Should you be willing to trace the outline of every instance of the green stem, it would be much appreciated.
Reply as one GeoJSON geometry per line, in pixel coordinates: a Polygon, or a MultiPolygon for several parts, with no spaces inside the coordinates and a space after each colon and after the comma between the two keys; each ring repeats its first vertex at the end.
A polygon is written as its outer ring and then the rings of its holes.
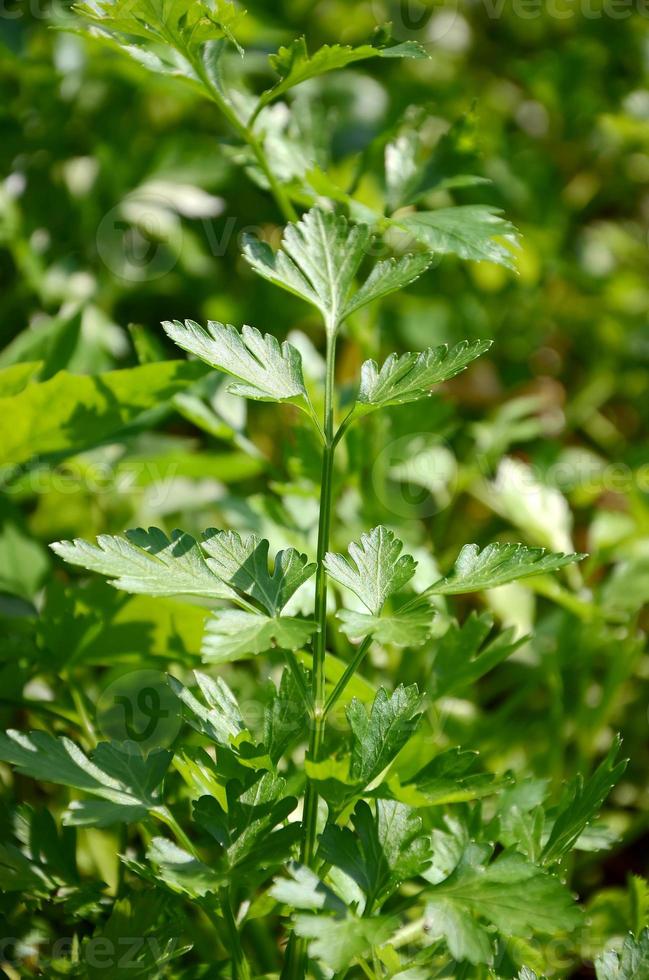
{"type": "MultiPolygon", "coordinates": [[[[331,523],[333,468],[336,442],[334,432],[334,395],[336,332],[337,324],[327,323],[327,332],[324,425],[325,442],[323,452],[317,551],[317,567],[315,593],[315,617],[318,628],[313,645],[312,690],[313,709],[309,756],[312,761],[316,762],[323,741],[325,728],[325,705],[326,685],[325,676],[327,597],[327,578],[323,560],[328,550],[331,523]]],[[[307,779],[302,827],[301,862],[311,867],[314,863],[317,831],[318,793],[315,784],[307,779]]],[[[284,980],[302,980],[306,976],[307,954],[305,940],[297,938],[293,933],[289,942],[283,974],[284,980]]]]}
{"type": "Polygon", "coordinates": [[[298,217],[290,199],[282,186],[273,173],[268,161],[264,150],[252,128],[241,121],[233,108],[216,85],[212,81],[206,71],[199,57],[193,56],[188,50],[183,54],[189,59],[197,75],[211,100],[216,104],[225,118],[238,135],[250,148],[269,185],[270,190],[285,220],[293,223],[298,217]]]}
{"type": "MultiPolygon", "coordinates": [[[[309,752],[312,761],[316,762],[324,735],[325,721],[325,667],[326,645],[327,581],[324,560],[329,544],[331,517],[334,450],[334,386],[336,333],[332,330],[327,333],[324,430],[325,434],[322,468],[315,595],[315,618],[318,628],[314,641],[312,678],[313,720],[309,752]]],[[[318,794],[312,782],[307,784],[303,825],[304,829],[301,857],[303,863],[312,866],[315,850],[318,794]]]]}
{"type": "MultiPolygon", "coordinates": [[[[241,945],[239,933],[234,916],[232,908],[230,889],[226,887],[219,890],[219,900],[224,922],[228,935],[229,944],[226,948],[230,949],[232,957],[232,980],[250,980],[250,974],[241,945]]],[[[181,846],[196,859],[201,860],[195,846],[167,807],[159,807],[151,812],[156,818],[170,829],[181,846]]],[[[214,918],[210,909],[203,904],[202,907],[212,922],[218,926],[218,922],[214,922],[214,918]]]]}
{"type": "Polygon", "coordinates": [[[338,681],[325,705],[324,711],[325,719],[337,702],[362,662],[368,649],[371,644],[371,637],[366,637],[359,646],[353,658],[348,665],[338,681]]]}
{"type": "Polygon", "coordinates": [[[232,980],[249,980],[250,974],[241,946],[239,933],[232,908],[231,893],[229,888],[222,888],[219,893],[220,905],[231,945],[232,962],[231,969],[232,980]]]}
{"type": "Polygon", "coordinates": [[[185,850],[198,860],[202,860],[192,842],[175,818],[169,809],[165,806],[160,806],[151,811],[152,815],[168,827],[185,850]]]}

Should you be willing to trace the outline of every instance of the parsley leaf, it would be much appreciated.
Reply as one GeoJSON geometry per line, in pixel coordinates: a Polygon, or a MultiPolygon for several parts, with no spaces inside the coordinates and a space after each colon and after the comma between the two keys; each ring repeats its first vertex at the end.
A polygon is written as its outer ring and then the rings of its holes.
{"type": "Polygon", "coordinates": [[[580,921],[581,916],[568,891],[559,879],[541,870],[514,851],[505,851],[488,864],[481,863],[478,852],[465,855],[465,859],[445,881],[431,888],[426,909],[430,937],[444,937],[453,957],[458,960],[466,959],[473,963],[491,963],[493,959],[492,940],[484,921],[491,923],[504,936],[528,937],[535,932],[550,933],[573,929],[580,921]]]}
{"type": "Polygon", "coordinates": [[[474,360],[490,348],[491,341],[476,341],[472,343],[465,341],[449,349],[447,345],[427,349],[419,353],[391,354],[379,369],[375,361],[369,360],[362,365],[360,386],[354,411],[355,415],[365,415],[380,408],[419,400],[430,396],[432,387],[450,379],[462,371],[474,360]]]}
{"type": "Polygon", "coordinates": [[[136,822],[161,805],[160,787],[173,753],[163,750],[156,750],[145,757],[139,754],[136,746],[120,745],[116,743],[101,742],[89,757],[74,743],[66,737],[57,738],[45,732],[35,731],[28,734],[10,730],[0,735],[0,759],[12,765],[20,773],[40,781],[57,783],[86,792],[99,799],[94,801],[73,801],[63,817],[66,823],[79,825],[108,826],[112,824],[136,822]]]}
{"type": "Polygon", "coordinates": [[[301,356],[298,350],[287,342],[281,343],[271,334],[262,335],[257,329],[244,325],[240,333],[235,327],[214,321],[208,321],[206,329],[190,319],[183,323],[179,321],[164,321],[162,325],[169,337],[181,348],[195,355],[213,367],[234,377],[237,381],[229,385],[229,391],[240,396],[263,401],[290,402],[308,412],[308,398],[303,378],[301,356]]]}
{"type": "Polygon", "coordinates": [[[320,310],[330,333],[335,333],[339,325],[347,316],[369,303],[401,288],[418,278],[430,265],[430,257],[426,255],[410,255],[377,263],[364,284],[353,294],[352,289],[355,277],[372,241],[371,229],[365,224],[350,224],[344,216],[315,206],[297,222],[286,227],[280,250],[275,253],[270,246],[251,236],[246,236],[243,255],[259,275],[303,299],[320,310]]]}
{"type": "Polygon", "coordinates": [[[510,222],[502,218],[499,209],[486,205],[462,205],[430,211],[421,211],[391,220],[395,225],[410,234],[434,253],[455,254],[464,259],[479,261],[489,261],[515,270],[514,250],[518,245],[518,233],[510,222]]]}
{"type": "Polygon", "coordinates": [[[430,865],[430,836],[424,832],[422,821],[409,807],[393,800],[377,800],[375,815],[365,801],[358,801],[352,819],[353,829],[328,823],[320,839],[319,855],[326,863],[335,865],[356,882],[366,896],[365,914],[375,908],[380,908],[404,880],[416,877],[430,865]]]}
{"type": "Polygon", "coordinates": [[[307,643],[317,627],[315,621],[289,617],[272,617],[240,610],[226,610],[215,613],[207,622],[201,650],[203,661],[207,663],[223,663],[248,658],[265,652],[273,648],[295,651],[307,643]]]}
{"type": "Polygon", "coordinates": [[[254,535],[243,538],[237,533],[209,529],[204,532],[202,546],[208,556],[207,563],[210,570],[231,587],[260,603],[271,616],[277,616],[300,586],[315,573],[316,565],[308,562],[306,556],[291,548],[278,552],[274,561],[273,573],[269,573],[269,542],[254,535]]]}
{"type": "Polygon", "coordinates": [[[597,980],[642,980],[649,975],[649,928],[645,928],[637,940],[630,936],[626,938],[620,954],[612,951],[603,953],[595,962],[597,980]]]}
{"type": "Polygon", "coordinates": [[[609,792],[621,777],[627,766],[627,760],[616,761],[622,740],[617,736],[606,757],[590,778],[585,781],[579,774],[568,790],[565,800],[560,807],[548,839],[541,856],[542,863],[551,864],[559,860],[573,848],[581,834],[598,813],[609,792]]]}
{"type": "Polygon", "coordinates": [[[386,527],[380,525],[361,535],[360,543],[351,542],[348,549],[351,561],[339,554],[327,553],[324,562],[327,573],[339,584],[348,588],[360,599],[373,615],[378,615],[388,597],[402,588],[414,575],[418,563],[409,555],[400,556],[404,544],[386,527]]]}
{"type": "Polygon", "coordinates": [[[337,44],[333,45],[324,45],[310,55],[307,48],[306,40],[304,36],[294,40],[290,45],[282,47],[268,58],[272,67],[281,78],[276,84],[261,95],[255,115],[261,109],[290,89],[309,79],[369,58],[377,57],[397,58],[401,57],[422,58],[428,57],[424,48],[416,42],[395,43],[378,38],[375,43],[354,46],[337,44]]]}
{"type": "Polygon", "coordinates": [[[481,551],[477,544],[467,544],[461,550],[452,572],[429,587],[426,593],[451,595],[479,591],[492,588],[526,577],[555,571],[565,566],[581,560],[586,556],[582,554],[567,554],[550,552],[543,548],[510,543],[493,543],[488,545],[481,551]]]}
{"type": "Polygon", "coordinates": [[[115,587],[133,593],[160,596],[189,595],[238,600],[237,592],[212,572],[196,541],[187,533],[176,529],[169,538],[158,528],[152,527],[147,530],[141,528],[127,531],[125,536],[99,535],[96,546],[81,539],[51,543],[52,550],[67,562],[107,576],[115,587]]]}

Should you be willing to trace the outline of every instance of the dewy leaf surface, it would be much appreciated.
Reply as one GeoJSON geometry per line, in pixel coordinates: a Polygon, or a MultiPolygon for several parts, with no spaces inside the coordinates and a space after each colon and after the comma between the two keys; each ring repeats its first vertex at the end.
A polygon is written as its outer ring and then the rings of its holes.
{"type": "Polygon", "coordinates": [[[488,261],[515,269],[514,250],[518,244],[518,234],[512,223],[501,217],[498,209],[485,205],[463,205],[431,211],[423,211],[393,219],[397,226],[413,235],[415,239],[435,253],[458,255],[462,259],[477,261],[488,261]]]}
{"type": "Polygon", "coordinates": [[[206,329],[190,319],[183,323],[179,321],[164,321],[163,326],[168,336],[181,348],[194,354],[209,365],[234,377],[238,381],[228,386],[231,392],[251,399],[267,401],[290,401],[306,409],[308,399],[304,383],[300,353],[288,342],[281,343],[271,334],[262,335],[257,329],[244,325],[240,333],[235,327],[214,321],[208,321],[206,329]]]}
{"type": "Polygon", "coordinates": [[[555,553],[539,547],[529,547],[521,544],[507,543],[494,543],[487,545],[481,552],[477,544],[467,544],[461,550],[452,572],[429,587],[427,593],[442,594],[460,594],[492,588],[526,577],[551,572],[583,559],[586,555],[555,553]]]}
{"type": "Polygon", "coordinates": [[[404,544],[387,528],[380,525],[361,535],[360,543],[352,542],[348,549],[350,560],[339,554],[328,552],[324,561],[328,575],[338,583],[350,589],[375,616],[379,614],[387,598],[408,583],[415,573],[417,562],[409,555],[400,555],[404,544]]]}
{"type": "Polygon", "coordinates": [[[202,546],[208,556],[207,565],[221,579],[233,588],[245,593],[260,603],[271,616],[277,616],[300,586],[314,574],[316,566],[293,548],[282,550],[275,557],[273,571],[269,572],[269,541],[253,535],[243,538],[237,533],[209,529],[204,532],[202,546]]]}
{"type": "Polygon", "coordinates": [[[51,545],[52,550],[67,562],[107,576],[115,587],[131,593],[159,596],[190,595],[217,598],[239,599],[235,589],[226,584],[211,570],[194,538],[179,530],[173,532],[170,539],[160,529],[151,527],[147,531],[141,528],[125,532],[126,536],[99,535],[96,546],[81,539],[57,542],[51,545]]]}
{"type": "Polygon", "coordinates": [[[476,341],[471,343],[464,341],[450,349],[445,345],[427,349],[419,353],[391,354],[380,368],[374,360],[364,361],[361,370],[361,380],[355,409],[356,414],[363,415],[382,407],[412,402],[429,396],[433,387],[450,379],[462,371],[474,360],[488,350],[491,345],[491,341],[476,341]]]}
{"type": "Polygon", "coordinates": [[[637,940],[628,935],[620,952],[609,951],[604,953],[595,960],[595,967],[597,980],[645,980],[649,975],[649,928],[644,928],[637,940]]]}

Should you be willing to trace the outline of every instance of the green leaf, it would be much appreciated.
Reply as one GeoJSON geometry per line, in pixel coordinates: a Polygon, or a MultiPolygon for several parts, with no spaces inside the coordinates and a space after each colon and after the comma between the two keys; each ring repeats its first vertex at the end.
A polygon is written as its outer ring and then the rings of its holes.
{"type": "Polygon", "coordinates": [[[630,936],[626,938],[620,954],[613,951],[605,952],[595,960],[595,967],[597,980],[645,980],[649,975],[649,928],[645,928],[637,940],[630,936]]]}
{"type": "Polygon", "coordinates": [[[177,321],[163,321],[162,326],[169,337],[182,349],[192,353],[211,366],[236,378],[238,383],[230,384],[228,389],[231,393],[256,400],[281,402],[288,401],[308,412],[308,398],[303,379],[301,356],[298,350],[285,341],[282,345],[272,334],[262,335],[257,329],[244,325],[240,333],[235,327],[214,321],[208,321],[206,329],[190,319],[183,322],[177,321]]]}
{"type": "Polygon", "coordinates": [[[18,363],[10,366],[0,368],[0,398],[12,397],[18,394],[25,389],[29,382],[36,379],[43,365],[41,361],[34,362],[18,363]]]}
{"type": "Polygon", "coordinates": [[[314,574],[317,565],[308,562],[306,556],[291,548],[279,551],[275,557],[272,575],[269,571],[269,541],[252,535],[242,539],[238,533],[209,529],[204,532],[202,546],[208,556],[207,563],[212,572],[234,589],[247,595],[261,604],[271,616],[277,616],[300,586],[314,574]]]}
{"type": "Polygon", "coordinates": [[[252,785],[236,796],[229,791],[227,812],[212,796],[203,796],[194,804],[193,813],[194,819],[221,847],[220,865],[236,875],[235,880],[243,873],[257,872],[281,865],[290,855],[291,849],[300,838],[300,823],[283,825],[298,804],[295,797],[285,795],[286,783],[284,779],[266,771],[252,785]]]}
{"type": "Polygon", "coordinates": [[[492,961],[492,948],[483,921],[492,924],[504,936],[528,937],[536,932],[552,934],[572,930],[580,921],[580,914],[565,886],[555,877],[541,870],[514,851],[505,851],[487,865],[470,860],[462,863],[446,880],[429,890],[426,911],[430,938],[443,937],[453,957],[476,963],[492,961]]]}
{"type": "Polygon", "coordinates": [[[356,292],[352,292],[354,280],[363,259],[368,252],[373,239],[367,224],[350,224],[344,216],[315,206],[296,223],[285,227],[281,249],[275,254],[270,246],[251,236],[245,236],[243,254],[254,270],[264,278],[300,297],[320,310],[329,332],[334,333],[345,318],[367,304],[404,287],[420,276],[430,266],[430,257],[425,255],[407,255],[377,263],[366,281],[356,292]]]}
{"type": "Polygon", "coordinates": [[[627,766],[627,760],[616,762],[622,740],[617,736],[606,757],[590,778],[584,782],[583,776],[578,775],[568,791],[567,797],[560,807],[541,857],[544,864],[552,864],[559,860],[574,847],[583,831],[596,816],[611,790],[621,777],[627,766]]]}
{"type": "Polygon", "coordinates": [[[389,776],[387,782],[388,789],[396,799],[414,807],[438,806],[475,800],[492,795],[511,783],[511,777],[508,773],[503,776],[488,772],[475,771],[479,757],[477,752],[465,751],[460,748],[453,748],[442,752],[402,783],[397,774],[389,776]]]}
{"type": "MultiPolygon", "coordinates": [[[[87,941],[87,946],[81,946],[80,958],[84,961],[83,980],[151,980],[167,972],[166,966],[172,960],[187,953],[192,947],[179,940],[178,919],[169,915],[168,897],[160,892],[147,889],[114,901],[108,920],[99,926],[87,941]],[[116,956],[103,954],[114,950],[120,953],[116,956]],[[101,955],[95,955],[93,951],[101,951],[101,955]]],[[[66,975],[57,973],[63,960],[59,959],[56,963],[57,970],[52,972],[52,976],[66,975]]]]}
{"type": "Polygon", "coordinates": [[[434,253],[455,254],[461,258],[476,261],[489,261],[514,270],[515,266],[513,250],[518,246],[518,233],[512,224],[501,217],[499,209],[485,205],[464,205],[430,211],[423,211],[392,219],[394,225],[410,234],[434,253]]]}
{"type": "Polygon", "coordinates": [[[146,757],[139,755],[136,745],[101,742],[89,758],[75,743],[65,737],[57,738],[45,732],[37,731],[27,734],[10,730],[5,734],[0,734],[0,759],[10,764],[20,773],[40,781],[56,783],[84,791],[100,799],[96,801],[73,801],[65,815],[65,823],[104,826],[121,822],[136,822],[160,804],[160,787],[173,753],[163,750],[154,751],[146,757]]]}
{"type": "Polygon", "coordinates": [[[39,894],[43,892],[47,893],[55,886],[41,867],[30,859],[25,853],[11,842],[0,843],[0,892],[30,892],[39,894]]]}
{"type": "Polygon", "coordinates": [[[429,594],[461,594],[493,588],[529,576],[553,572],[565,566],[581,560],[586,556],[582,554],[567,554],[550,552],[543,548],[511,543],[493,543],[488,545],[481,551],[477,544],[468,544],[463,547],[450,574],[436,582],[425,591],[429,594]]]}
{"type": "Polygon", "coordinates": [[[381,616],[376,616],[349,610],[340,610],[335,614],[341,623],[341,631],[354,641],[370,635],[378,642],[402,647],[419,646],[430,638],[435,611],[430,605],[426,604],[421,607],[402,612],[398,610],[393,613],[381,616]]]}
{"type": "Polygon", "coordinates": [[[390,43],[387,47],[376,44],[366,44],[354,47],[347,45],[325,45],[309,56],[305,37],[300,37],[287,46],[282,47],[269,58],[272,67],[281,78],[273,87],[261,94],[255,115],[261,109],[293,87],[307,80],[369,58],[377,57],[401,58],[399,57],[428,58],[427,52],[418,43],[413,41],[398,44],[390,43]]]}
{"type": "Polygon", "coordinates": [[[493,628],[493,619],[489,613],[479,614],[472,612],[461,627],[456,621],[451,622],[446,633],[436,641],[433,665],[433,684],[436,697],[455,695],[477,681],[509,656],[525,642],[525,637],[515,638],[515,630],[510,628],[499,633],[490,642],[486,642],[493,628]]]}
{"type": "Polygon", "coordinates": [[[276,253],[266,244],[250,236],[246,237],[243,253],[248,262],[259,275],[305,300],[320,310],[330,330],[335,330],[342,317],[355,276],[372,239],[367,225],[350,225],[343,216],[318,208],[312,208],[300,221],[285,228],[281,249],[276,253]]]}
{"type": "Polygon", "coordinates": [[[217,745],[229,746],[247,731],[235,696],[222,677],[212,678],[201,672],[195,670],[194,674],[205,703],[200,702],[185,685],[172,676],[168,677],[169,685],[186,709],[185,716],[189,724],[197,731],[205,735],[217,745]]]}
{"type": "Polygon", "coordinates": [[[97,445],[135,422],[145,412],[155,406],[160,406],[205,373],[202,365],[178,361],[168,361],[94,375],[73,375],[63,371],[41,384],[30,384],[16,396],[0,398],[0,466],[18,465],[36,457],[56,453],[70,456],[97,445]]]}
{"type": "Polygon", "coordinates": [[[187,78],[203,90],[202,73],[198,74],[193,62],[200,63],[214,85],[212,61],[226,39],[240,49],[233,34],[242,15],[242,11],[228,0],[101,0],[97,4],[86,2],[77,4],[74,9],[92,24],[91,32],[92,36],[114,43],[139,64],[152,71],[187,78]]]}
{"type": "Polygon", "coordinates": [[[296,934],[307,939],[309,955],[334,971],[342,970],[349,966],[355,958],[367,955],[374,946],[379,946],[386,943],[398,925],[398,918],[385,916],[365,918],[360,918],[350,913],[344,918],[338,918],[302,913],[294,916],[294,927],[296,934]]]}
{"type": "Polygon", "coordinates": [[[115,587],[128,592],[159,596],[189,595],[239,600],[237,592],[218,577],[203,556],[196,541],[187,533],[177,530],[168,538],[160,529],[153,527],[147,531],[141,528],[127,531],[125,537],[101,535],[97,538],[97,546],[80,539],[52,543],[51,549],[67,562],[107,576],[115,587]]]}
{"type": "Polygon", "coordinates": [[[377,263],[364,283],[351,297],[347,302],[342,315],[345,318],[370,303],[402,289],[416,280],[429,268],[432,262],[432,258],[427,252],[417,254],[408,254],[400,258],[391,258],[377,263]]]}
{"type": "MultiPolygon", "coordinates": [[[[414,203],[429,191],[487,184],[489,180],[469,172],[477,161],[477,143],[475,133],[475,113],[468,113],[459,118],[437,141],[431,150],[426,148],[425,156],[421,160],[422,140],[419,131],[411,126],[398,134],[395,140],[387,144],[385,152],[385,165],[388,205],[393,211],[407,204],[414,203]]],[[[429,120],[428,114],[423,109],[414,122],[424,128],[429,120]]]]}
{"type": "Polygon", "coordinates": [[[302,739],[309,722],[306,704],[305,693],[308,689],[306,675],[300,666],[296,664],[295,671],[288,668],[283,671],[278,691],[266,707],[264,713],[264,735],[263,740],[271,760],[276,764],[291,748],[295,743],[302,739]]]}
{"type": "Polygon", "coordinates": [[[320,838],[319,856],[327,863],[336,866],[355,881],[367,897],[365,913],[382,905],[406,879],[415,878],[429,866],[431,857],[430,836],[424,832],[421,819],[407,806],[392,800],[376,800],[376,816],[365,801],[359,801],[352,816],[353,830],[329,823],[320,838]]]}
{"type": "Polygon", "coordinates": [[[416,401],[430,396],[432,387],[448,380],[464,370],[470,363],[489,349],[492,341],[464,341],[450,349],[445,345],[427,349],[419,353],[391,354],[379,369],[375,361],[369,360],[362,364],[360,386],[354,411],[358,415],[365,415],[380,408],[416,401]]]}
{"type": "Polygon", "coordinates": [[[292,861],[287,868],[288,878],[276,878],[269,892],[273,898],[292,909],[320,909],[344,915],[347,911],[345,903],[312,871],[307,867],[292,861]]]}
{"type": "Polygon", "coordinates": [[[193,899],[203,898],[207,894],[217,892],[227,881],[227,875],[207,865],[166,838],[154,837],[147,851],[147,857],[164,883],[175,892],[187,895],[193,899]]]}
{"type": "Polygon", "coordinates": [[[419,720],[420,695],[415,684],[408,687],[399,685],[391,696],[382,687],[378,691],[368,716],[364,705],[354,698],[350,703],[346,712],[353,735],[353,743],[350,767],[350,776],[356,783],[366,786],[379,776],[393,760],[412,734],[419,720]]]}
{"type": "Polygon", "coordinates": [[[222,663],[249,658],[276,648],[293,651],[299,649],[306,643],[317,628],[315,621],[288,617],[271,617],[239,610],[224,610],[214,614],[207,622],[201,650],[203,661],[207,663],[222,663]]]}
{"type": "Polygon", "coordinates": [[[381,525],[361,535],[360,544],[352,542],[348,549],[351,561],[341,555],[329,552],[325,557],[324,562],[328,575],[339,584],[348,588],[360,599],[373,615],[378,615],[388,597],[402,588],[413,577],[417,564],[410,555],[400,556],[404,544],[388,529],[381,525]]]}

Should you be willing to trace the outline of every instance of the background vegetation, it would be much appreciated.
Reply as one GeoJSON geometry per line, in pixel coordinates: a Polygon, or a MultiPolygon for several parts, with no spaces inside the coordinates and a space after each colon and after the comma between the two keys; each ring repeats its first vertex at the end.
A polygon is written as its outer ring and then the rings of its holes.
{"type": "MultiPolygon", "coordinates": [[[[649,825],[648,663],[643,636],[649,592],[648,314],[649,132],[649,17],[641,4],[590,2],[425,5],[252,0],[238,37],[247,48],[250,84],[269,83],[268,52],[304,33],[310,45],[359,42],[387,19],[397,40],[419,39],[431,54],[430,60],[372,61],[309,83],[289,118],[278,104],[267,121],[266,142],[286,186],[304,169],[305,144],[317,136],[317,166],[369,208],[380,198],[383,148],[398,132],[406,111],[429,147],[454,123],[454,170],[488,177],[491,185],[436,189],[433,204],[486,202],[501,207],[523,235],[517,275],[498,265],[442,258],[415,286],[354,321],[342,344],[339,382],[352,381],[363,358],[470,338],[493,338],[491,352],[432,399],[372,420],[347,443],[351,464],[340,468],[336,490],[341,552],[360,531],[379,522],[395,525],[426,570],[431,547],[439,568],[447,569],[462,542],[516,539],[591,556],[557,582],[534,578],[440,610],[438,633],[475,613],[528,639],[486,678],[429,708],[440,745],[477,749],[490,770],[531,775],[557,799],[566,781],[593,770],[620,731],[630,764],[607,803],[604,829],[572,863],[569,882],[589,910],[586,926],[528,963],[551,976],[593,976],[592,959],[646,921],[649,825]]],[[[213,106],[173,81],[150,73],[86,36],[52,29],[77,23],[65,4],[4,3],[0,12],[0,368],[16,367],[0,397],[0,629],[0,715],[5,726],[29,728],[53,721],[83,737],[102,691],[128,671],[197,665],[205,610],[179,602],[126,596],[95,580],[73,579],[46,547],[49,541],[152,525],[196,531],[209,526],[256,530],[278,545],[314,551],[318,474],[316,450],[291,410],[268,413],[253,405],[248,420],[219,387],[183,366],[125,404],[117,391],[69,410],[78,382],[27,404],[13,400],[33,362],[41,362],[40,383],[64,370],[83,377],[176,356],[158,325],[165,318],[249,323],[299,342],[311,377],[322,371],[316,320],[303,304],[257,279],[241,260],[241,235],[252,229],[277,244],[282,216],[213,106]]],[[[62,886],[54,901],[28,903],[0,882],[1,936],[20,937],[19,967],[7,957],[6,977],[38,975],[56,936],[102,922],[119,883],[118,838],[112,830],[79,830],[81,880],[62,886]],[[109,885],[103,896],[82,884],[86,874],[109,885]]],[[[1,837],[10,838],[18,804],[46,805],[56,814],[65,803],[64,792],[2,771],[1,837]]],[[[393,648],[376,655],[365,675],[430,685],[433,645],[415,658],[393,648]]],[[[227,678],[244,702],[259,698],[257,679],[277,672],[273,662],[228,668],[227,678]]],[[[205,940],[196,924],[185,927],[198,949],[205,940]]]]}

